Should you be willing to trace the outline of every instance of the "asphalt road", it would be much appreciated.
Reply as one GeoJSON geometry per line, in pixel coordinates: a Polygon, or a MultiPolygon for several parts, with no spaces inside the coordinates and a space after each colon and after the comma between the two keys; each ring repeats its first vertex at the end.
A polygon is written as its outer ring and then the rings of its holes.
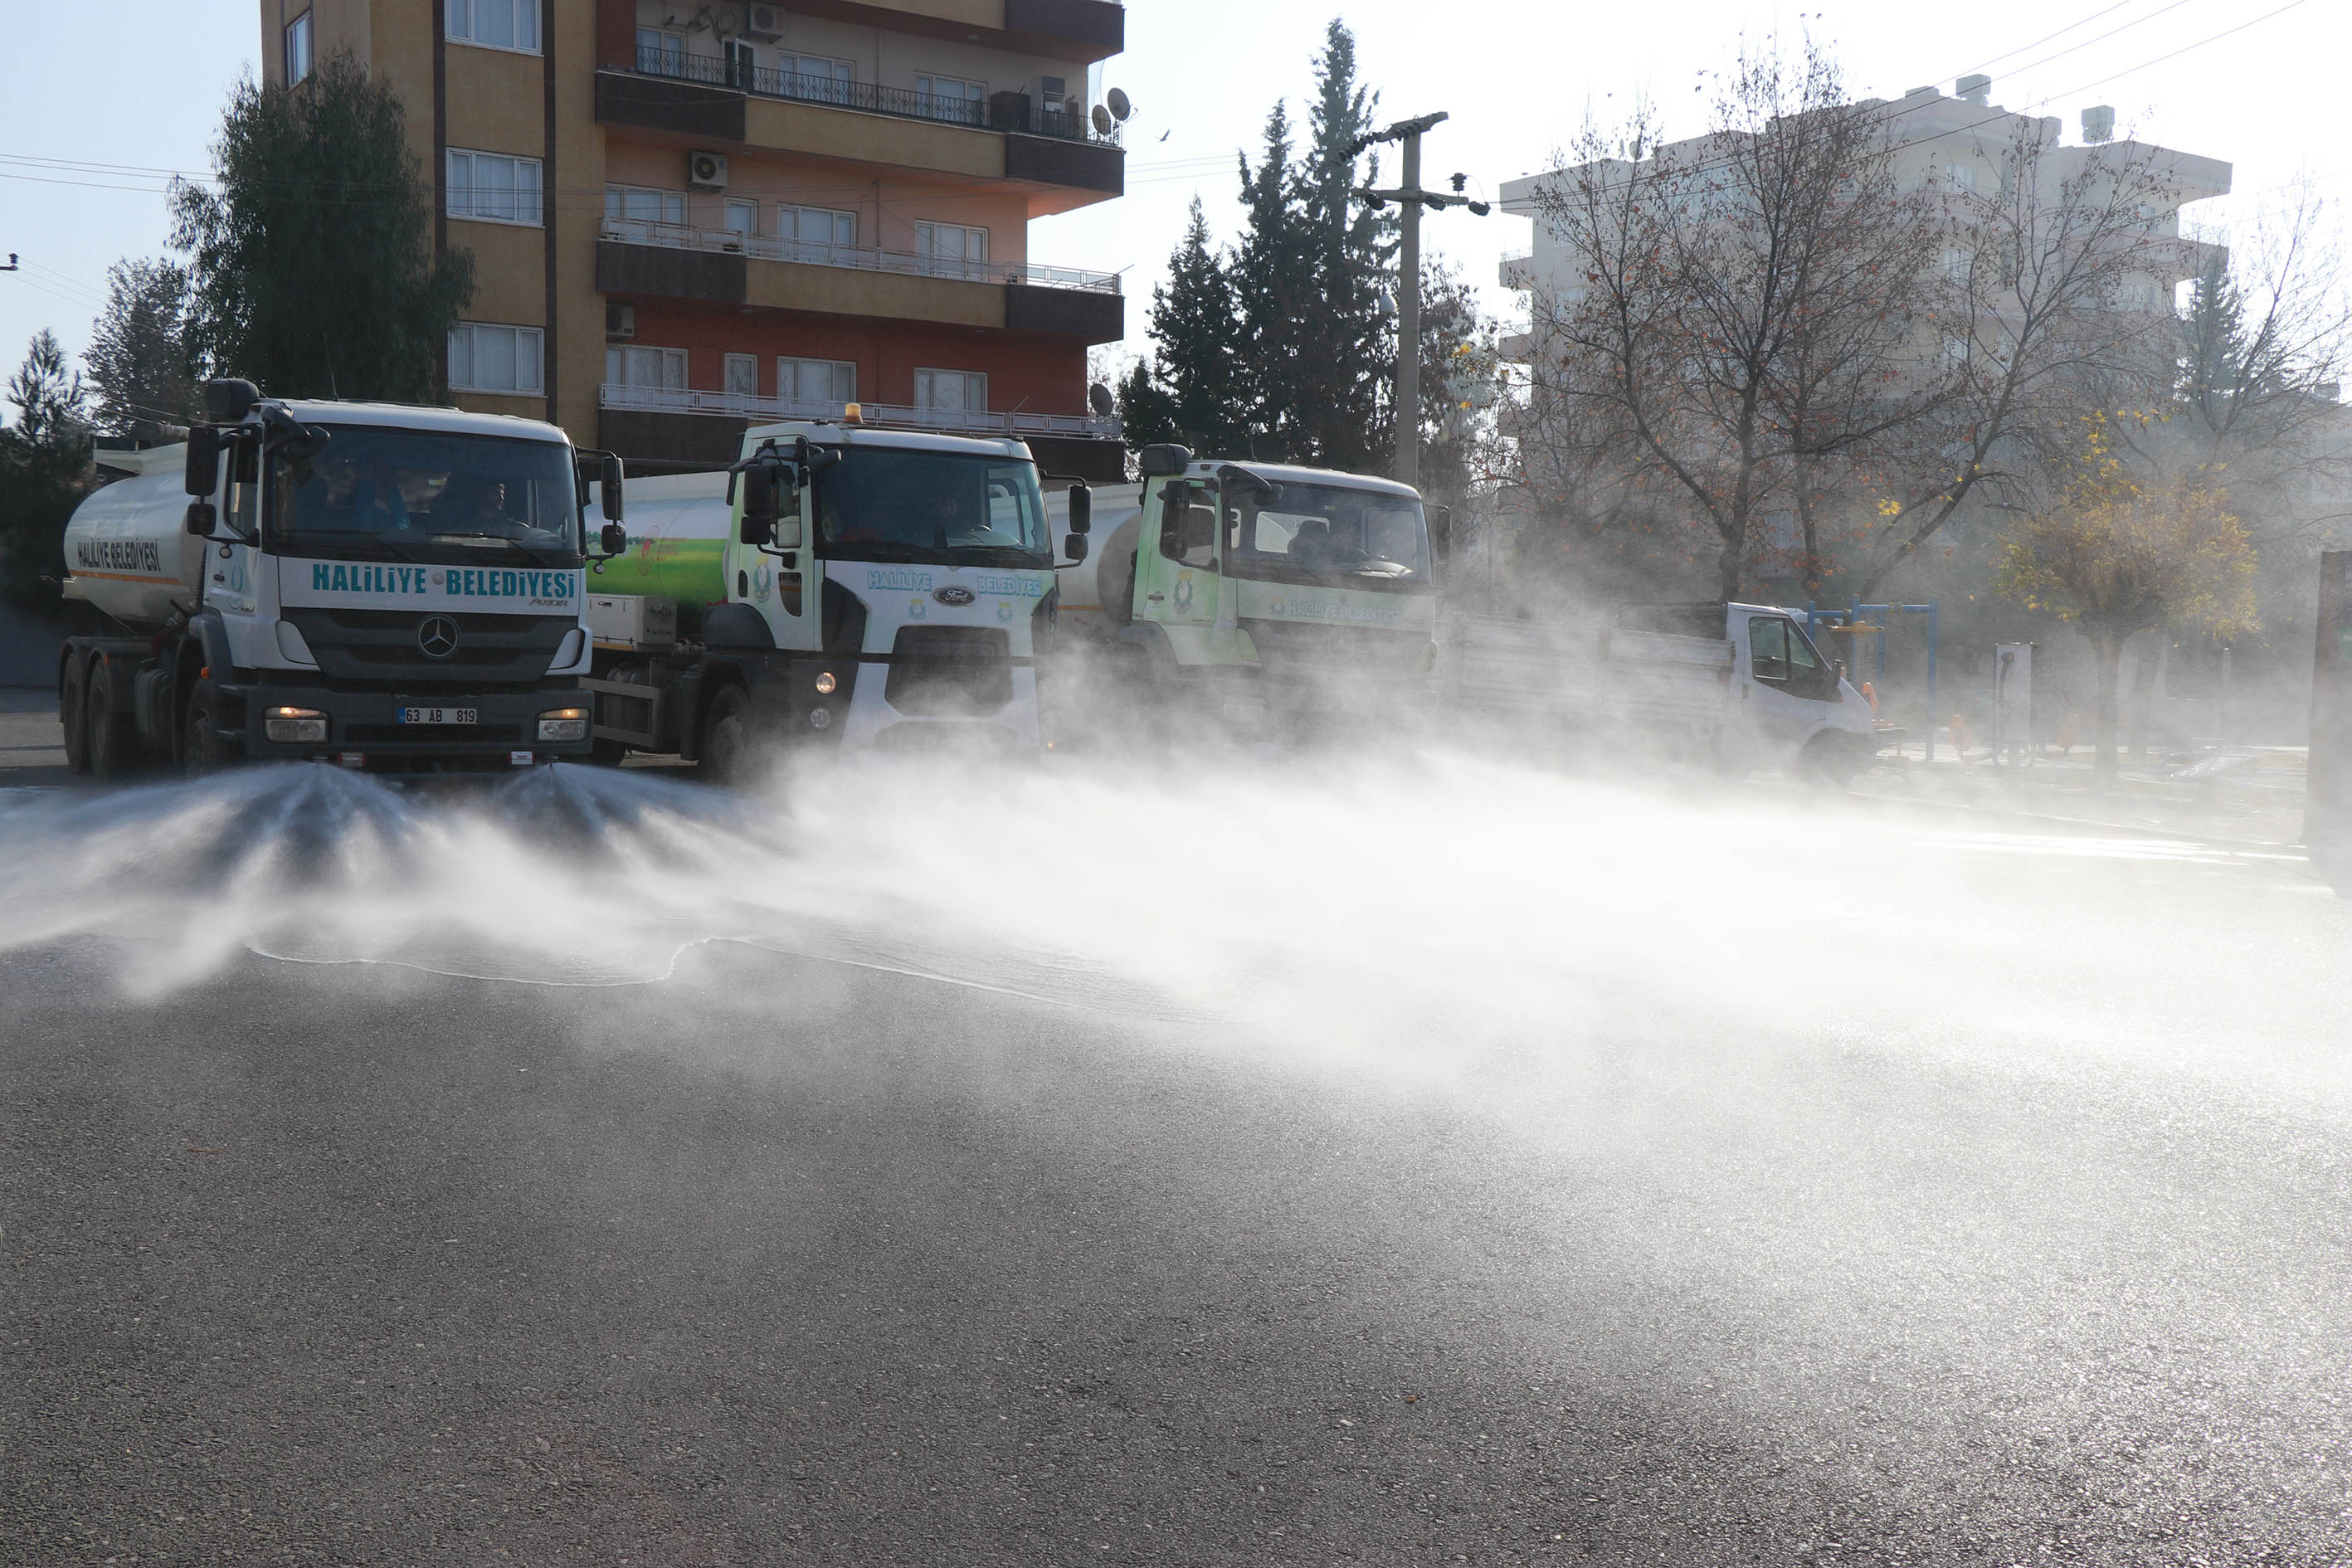
{"type": "MultiPolygon", "coordinates": [[[[2184,1006],[2179,1037],[2108,1039],[2038,973],[2016,973],[2021,1014],[1869,1035],[1816,1021],[1803,984],[1714,1014],[1622,961],[1574,997],[1548,991],[1464,1049],[1443,1007],[1394,1030],[1343,1004],[1226,1026],[723,942],[688,946],[667,979],[562,986],[229,953],[157,995],[142,972],[166,944],[130,930],[17,939],[0,962],[0,1561],[14,1563],[2334,1563],[2347,1561],[2346,1364],[2352,1364],[2340,992],[2325,987],[2244,1029],[2298,1048],[2181,1068],[2229,1027],[2184,1006]]],[[[2310,889],[2261,865],[2155,857],[2131,872],[2145,898],[2213,904],[2220,930],[2276,918],[2284,945],[2222,990],[2341,967],[2345,926],[2310,889]]],[[[1918,1001],[1932,1015],[1996,994],[1954,968],[1918,1001]]]]}

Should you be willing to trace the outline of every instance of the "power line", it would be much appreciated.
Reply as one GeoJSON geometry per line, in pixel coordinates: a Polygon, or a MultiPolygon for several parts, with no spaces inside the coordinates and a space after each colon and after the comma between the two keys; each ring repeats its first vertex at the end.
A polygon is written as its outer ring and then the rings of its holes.
{"type": "Polygon", "coordinates": [[[2029,51],[2124,7],[2136,0],[2116,0],[2113,4],[2065,26],[2032,42],[1979,62],[1966,74],[1986,71],[2002,61],[2029,51]]]}

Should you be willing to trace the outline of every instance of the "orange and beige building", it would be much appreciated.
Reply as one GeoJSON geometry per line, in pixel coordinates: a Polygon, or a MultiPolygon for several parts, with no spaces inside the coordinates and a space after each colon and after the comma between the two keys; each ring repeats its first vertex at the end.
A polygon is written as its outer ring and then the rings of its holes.
{"type": "Polygon", "coordinates": [[[856,401],[870,424],[1026,439],[1047,472],[1116,479],[1123,466],[1117,423],[1089,403],[1087,349],[1123,338],[1124,303],[1117,276],[1029,254],[1030,221],[1120,195],[1125,166],[1117,121],[1097,110],[1102,65],[1123,48],[1125,9],[1111,0],[800,0],[778,5],[644,0],[258,0],[268,79],[300,79],[333,51],[347,51],[403,96],[411,142],[435,189],[436,246],[472,253],[475,293],[448,344],[447,380],[458,405],[553,419],[579,444],[618,450],[638,472],[706,468],[732,459],[747,423],[838,413],[856,401]]]}

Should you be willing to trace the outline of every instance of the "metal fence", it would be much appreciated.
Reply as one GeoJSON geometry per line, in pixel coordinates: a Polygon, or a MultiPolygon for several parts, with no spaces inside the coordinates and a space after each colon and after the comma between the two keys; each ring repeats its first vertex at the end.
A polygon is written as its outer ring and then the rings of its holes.
{"type": "Polygon", "coordinates": [[[642,74],[692,81],[773,98],[829,104],[878,114],[1057,138],[1108,146],[1119,145],[1118,128],[1107,135],[1097,132],[1087,117],[1034,102],[1026,94],[998,94],[981,100],[761,68],[746,68],[733,59],[640,47],[635,68],[642,74]]]}
{"type": "MultiPolygon", "coordinates": [[[[993,437],[1041,435],[1098,439],[1118,439],[1123,428],[1116,417],[937,408],[863,402],[859,405],[865,424],[993,437]]],[[[609,384],[600,386],[600,406],[618,410],[707,415],[763,420],[805,419],[838,420],[845,405],[837,402],[807,402],[701,390],[609,384]]]]}
{"type": "Polygon", "coordinates": [[[1118,275],[1087,269],[1023,263],[975,261],[786,239],[730,229],[713,230],[692,225],[607,216],[603,223],[602,237],[618,241],[677,248],[745,255],[765,259],[989,283],[1002,283],[1116,294],[1120,291],[1118,275]]]}

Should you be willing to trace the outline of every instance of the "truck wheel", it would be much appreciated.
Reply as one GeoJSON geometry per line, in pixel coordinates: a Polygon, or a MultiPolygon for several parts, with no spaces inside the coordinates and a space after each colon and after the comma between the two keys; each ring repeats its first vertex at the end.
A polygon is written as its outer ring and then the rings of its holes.
{"type": "Polygon", "coordinates": [[[88,685],[84,707],[89,775],[104,783],[128,778],[137,760],[137,741],[130,715],[113,713],[108,700],[108,680],[94,668],[88,685]]]}
{"type": "Polygon", "coordinates": [[[1865,762],[1857,744],[1843,732],[1829,731],[1816,736],[1801,754],[1799,771],[1804,779],[1820,788],[1841,793],[1848,789],[1865,762]]]}
{"type": "Polygon", "coordinates": [[[61,678],[59,712],[68,764],[72,774],[86,776],[90,773],[86,686],[80,663],[78,659],[61,678]]]}
{"type": "Polygon", "coordinates": [[[702,776],[714,784],[731,785],[740,784],[748,770],[751,740],[751,725],[749,700],[742,687],[731,685],[722,688],[711,700],[705,718],[699,764],[702,776]]]}
{"type": "Polygon", "coordinates": [[[217,726],[218,700],[210,680],[199,680],[190,695],[183,728],[184,772],[191,778],[206,776],[226,767],[231,760],[223,746],[217,726]]]}

